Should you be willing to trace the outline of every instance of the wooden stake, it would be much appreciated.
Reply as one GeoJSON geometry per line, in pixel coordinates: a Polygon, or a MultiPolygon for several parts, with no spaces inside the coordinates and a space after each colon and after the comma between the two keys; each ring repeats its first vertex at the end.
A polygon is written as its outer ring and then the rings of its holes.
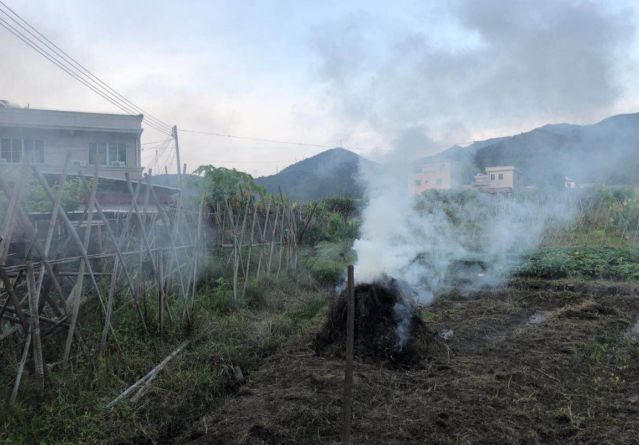
{"type": "Polygon", "coordinates": [[[346,351],[346,361],[344,387],[343,406],[343,420],[342,443],[349,445],[352,443],[351,437],[352,415],[352,395],[353,373],[353,359],[354,337],[354,314],[355,310],[354,303],[354,269],[352,265],[348,265],[347,296],[347,328],[346,351]]]}

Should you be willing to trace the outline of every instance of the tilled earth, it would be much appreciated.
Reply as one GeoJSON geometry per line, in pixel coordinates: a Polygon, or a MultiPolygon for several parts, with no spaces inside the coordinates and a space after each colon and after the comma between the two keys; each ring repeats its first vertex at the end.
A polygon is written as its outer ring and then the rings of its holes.
{"type": "MultiPolygon", "coordinates": [[[[427,325],[446,336],[447,350],[427,360],[418,369],[400,370],[377,364],[356,362],[354,367],[353,444],[639,444],[639,289],[627,284],[550,281],[517,281],[504,288],[481,291],[466,297],[451,295],[440,299],[421,313],[427,325]]],[[[339,442],[341,423],[343,363],[339,358],[318,356],[313,349],[313,335],[308,335],[269,358],[259,372],[218,410],[195,424],[181,441],[196,444],[327,444],[339,442]]]]}

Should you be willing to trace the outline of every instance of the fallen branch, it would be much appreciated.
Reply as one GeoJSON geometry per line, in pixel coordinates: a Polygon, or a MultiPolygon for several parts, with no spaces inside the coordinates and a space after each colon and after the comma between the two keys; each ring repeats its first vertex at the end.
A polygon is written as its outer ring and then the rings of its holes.
{"type": "Polygon", "coordinates": [[[143,377],[128,388],[115,399],[105,406],[105,410],[109,410],[119,402],[127,398],[140,387],[153,380],[156,376],[169,362],[183,351],[191,342],[191,340],[185,341],[159,364],[143,377]]]}

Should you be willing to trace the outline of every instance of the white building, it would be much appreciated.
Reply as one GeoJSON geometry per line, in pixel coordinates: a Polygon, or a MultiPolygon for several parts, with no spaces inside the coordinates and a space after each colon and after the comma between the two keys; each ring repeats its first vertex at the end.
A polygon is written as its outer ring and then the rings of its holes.
{"type": "Polygon", "coordinates": [[[99,165],[99,175],[104,178],[124,179],[127,171],[133,180],[141,177],[140,142],[143,116],[99,113],[92,113],[22,108],[0,100],[0,174],[7,174],[17,171],[16,166],[28,157],[29,162],[38,166],[43,173],[61,173],[66,157],[70,155],[69,174],[93,174],[95,163],[99,165]]]}
{"type": "Polygon", "coordinates": [[[417,172],[413,176],[412,190],[413,194],[419,194],[429,190],[447,190],[460,187],[461,183],[461,170],[458,164],[451,160],[446,159],[444,160],[433,160],[420,165],[417,172]]]}
{"type": "Polygon", "coordinates": [[[521,175],[518,169],[513,166],[497,166],[493,167],[486,167],[484,174],[476,174],[472,186],[474,188],[489,193],[515,193],[521,190],[521,175]]]}

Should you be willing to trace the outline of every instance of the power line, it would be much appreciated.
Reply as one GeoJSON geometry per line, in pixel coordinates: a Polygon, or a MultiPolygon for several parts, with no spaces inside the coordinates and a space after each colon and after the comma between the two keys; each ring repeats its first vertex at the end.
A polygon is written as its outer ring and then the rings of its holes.
{"type": "Polygon", "coordinates": [[[0,12],[38,41],[35,41],[19,29],[0,16],[0,24],[11,33],[55,65],[99,95],[127,113],[136,114],[144,114],[148,125],[163,133],[170,134],[171,126],[143,110],[114,89],[101,79],[96,76],[56,45],[13,10],[0,0],[0,12]]]}
{"type": "Polygon", "coordinates": [[[329,145],[310,143],[291,141],[270,139],[266,138],[243,136],[207,131],[184,129],[180,129],[181,132],[185,132],[197,134],[210,135],[218,137],[231,138],[236,139],[278,144],[282,144],[304,146],[324,148],[335,148],[335,145],[329,145]]]}
{"type": "Polygon", "coordinates": [[[159,144],[165,142],[164,140],[162,141],[153,141],[142,143],[139,145],[144,145],[159,144]]]}
{"type": "MultiPolygon", "coordinates": [[[[49,49],[55,53],[55,57],[62,57],[62,61],[69,67],[73,68],[88,79],[98,87],[109,93],[113,97],[134,110],[138,113],[144,114],[148,114],[142,109],[130,101],[88,70],[49,39],[3,2],[0,0],[0,4],[7,10],[0,9],[3,14],[49,49]]],[[[163,126],[169,129],[169,125],[150,115],[150,119],[159,126],[163,126]]],[[[52,54],[49,51],[45,50],[48,54],[52,54]]],[[[32,43],[34,42],[27,37],[32,43]]],[[[36,44],[42,49],[39,44],[36,44]]],[[[25,37],[24,34],[20,34],[25,37]]]]}

